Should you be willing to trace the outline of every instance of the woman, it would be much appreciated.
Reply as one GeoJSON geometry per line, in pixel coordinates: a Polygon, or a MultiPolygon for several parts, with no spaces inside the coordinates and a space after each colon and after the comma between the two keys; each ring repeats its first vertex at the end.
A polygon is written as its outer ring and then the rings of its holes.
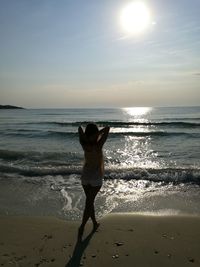
{"type": "Polygon", "coordinates": [[[79,228],[79,237],[81,237],[83,233],[85,225],[90,217],[93,224],[93,231],[96,231],[99,225],[96,220],[95,216],[94,203],[95,198],[100,189],[102,185],[102,181],[104,173],[104,165],[102,148],[107,138],[110,128],[106,127],[99,131],[96,124],[91,123],[86,126],[85,133],[81,127],[78,128],[80,145],[81,144],[84,151],[84,156],[85,160],[81,177],[81,181],[86,197],[86,202],[81,225],[79,228]]]}

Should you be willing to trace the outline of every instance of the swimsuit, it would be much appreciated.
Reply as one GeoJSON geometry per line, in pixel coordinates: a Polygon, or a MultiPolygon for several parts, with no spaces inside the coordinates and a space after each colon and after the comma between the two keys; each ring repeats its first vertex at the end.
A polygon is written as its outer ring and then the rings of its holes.
{"type": "Polygon", "coordinates": [[[84,154],[85,160],[82,172],[81,179],[82,185],[101,186],[102,186],[103,179],[104,173],[104,169],[103,154],[101,149],[100,149],[96,146],[92,146],[88,147],[84,147],[84,154]]]}
{"type": "Polygon", "coordinates": [[[102,186],[103,180],[103,174],[101,168],[95,168],[87,167],[87,165],[86,164],[83,168],[83,171],[81,177],[81,181],[82,185],[100,186],[102,186]]]}

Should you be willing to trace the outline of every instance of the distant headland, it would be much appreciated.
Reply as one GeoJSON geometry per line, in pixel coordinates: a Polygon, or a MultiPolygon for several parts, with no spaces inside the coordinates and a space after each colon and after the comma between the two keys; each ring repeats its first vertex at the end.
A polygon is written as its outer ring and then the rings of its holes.
{"type": "Polygon", "coordinates": [[[25,109],[22,107],[15,106],[9,105],[0,105],[0,109],[25,109]]]}

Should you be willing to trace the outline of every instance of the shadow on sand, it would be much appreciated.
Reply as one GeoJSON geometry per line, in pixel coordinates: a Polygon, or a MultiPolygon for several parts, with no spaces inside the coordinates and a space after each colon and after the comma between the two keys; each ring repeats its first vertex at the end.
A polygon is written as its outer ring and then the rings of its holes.
{"type": "Polygon", "coordinates": [[[96,231],[91,231],[88,235],[84,240],[80,240],[80,239],[78,236],[76,244],[74,248],[73,254],[71,258],[67,264],[66,263],[65,267],[79,267],[80,265],[82,256],[91,239],[95,232],[96,231]]]}

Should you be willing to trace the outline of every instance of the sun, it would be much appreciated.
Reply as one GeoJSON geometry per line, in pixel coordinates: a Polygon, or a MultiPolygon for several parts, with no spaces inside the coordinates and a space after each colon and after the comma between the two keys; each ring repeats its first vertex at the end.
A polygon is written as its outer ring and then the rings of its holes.
{"type": "Polygon", "coordinates": [[[120,22],[121,26],[126,33],[130,35],[140,34],[141,33],[145,31],[151,23],[151,15],[150,10],[146,4],[142,2],[132,2],[127,5],[121,10],[120,18],[120,22]]]}

